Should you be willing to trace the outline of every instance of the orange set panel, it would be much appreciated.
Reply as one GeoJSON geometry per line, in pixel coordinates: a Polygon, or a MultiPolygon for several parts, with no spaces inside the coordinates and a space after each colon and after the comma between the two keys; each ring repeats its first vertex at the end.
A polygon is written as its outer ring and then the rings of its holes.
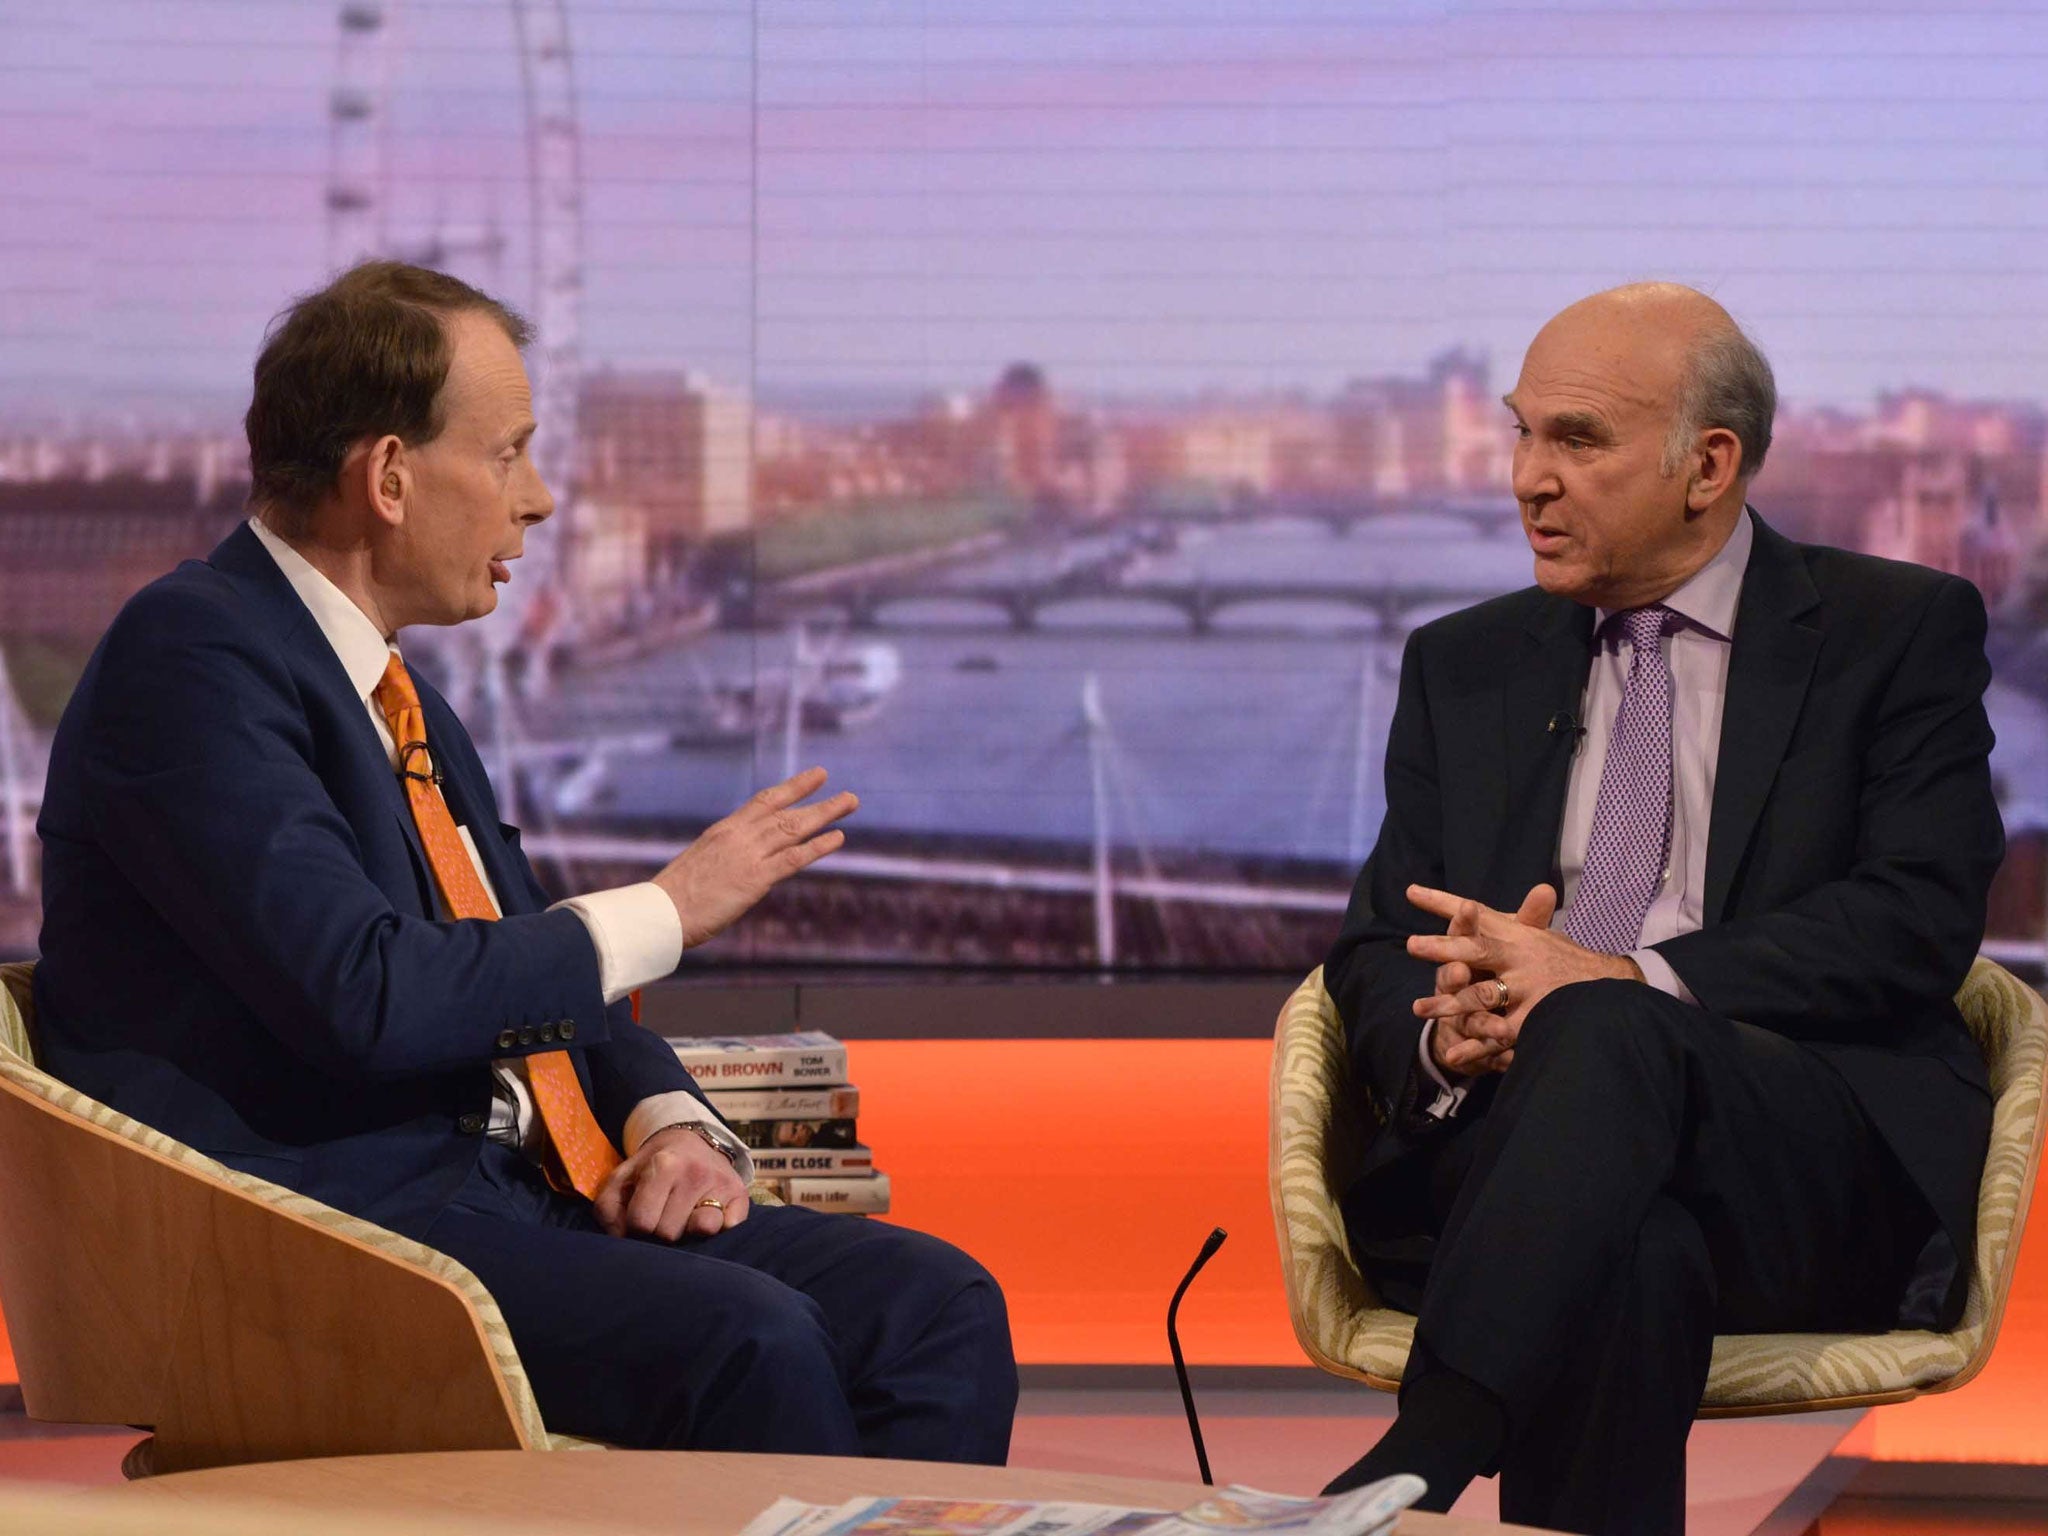
{"type": "MultiPolygon", "coordinates": [[[[863,1133],[896,1183],[895,1218],[947,1237],[981,1258],[1006,1287],[1020,1358],[1030,1363],[1166,1363],[1162,1316],[1172,1289],[1212,1224],[1232,1234],[1182,1306],[1182,1345],[1192,1363],[1302,1364],[1288,1324],[1266,1191],[1266,1097],[1270,1044],[1264,1040],[856,1041],[851,1072],[863,1089],[863,1133]]],[[[2048,1205],[2045,1179],[2034,1202],[2017,1280],[1994,1359],[1983,1375],[1960,1391],[1873,1412],[1850,1447],[1881,1459],[2048,1462],[2048,1205]]]]}
{"type": "MultiPolygon", "coordinates": [[[[1212,1226],[1224,1225],[1231,1237],[1183,1303],[1180,1332],[1189,1361],[1204,1364],[1291,1365],[1303,1363],[1287,1320],[1266,1188],[1266,1080],[1271,1045],[1264,1040],[922,1040],[854,1042],[851,1073],[863,1089],[863,1134],[895,1182],[895,1219],[948,1238],[980,1258],[1005,1286],[1020,1357],[1026,1363],[1159,1365],[1168,1361],[1162,1322],[1170,1293],[1212,1226]]],[[[1847,1447],[1886,1460],[2048,1461],[2048,1403],[2038,1386],[2048,1375],[2048,1196],[2036,1199],[2016,1287],[1993,1364],[1962,1391],[1874,1412],[1847,1447]]],[[[0,1379],[13,1379],[13,1364],[0,1333],[0,1379]]]]}
{"type": "Polygon", "coordinates": [[[862,1135],[894,1182],[893,1219],[948,1238],[985,1263],[1004,1286],[1021,1361],[1084,1364],[1165,1362],[1164,1313],[1169,1297],[1213,1225],[1231,1234],[1184,1301],[1179,1326],[1188,1359],[1200,1363],[1300,1362],[1281,1296],[1276,1242],[1267,1199],[1265,1083],[1271,1047],[1267,1040],[1033,1040],[858,1041],[851,1045],[851,1074],[862,1088],[862,1135]]]}

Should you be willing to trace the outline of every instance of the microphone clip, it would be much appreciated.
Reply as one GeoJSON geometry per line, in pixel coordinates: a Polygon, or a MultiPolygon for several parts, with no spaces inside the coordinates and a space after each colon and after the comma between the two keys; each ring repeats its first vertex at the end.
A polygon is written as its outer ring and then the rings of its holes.
{"type": "Polygon", "coordinates": [[[1567,711],[1556,711],[1549,718],[1545,727],[1547,735],[1567,737],[1575,753],[1587,733],[1585,727],[1581,725],[1573,714],[1567,711]]]}
{"type": "Polygon", "coordinates": [[[404,779],[427,783],[439,787],[444,782],[441,770],[434,761],[424,741],[407,741],[400,746],[399,776],[404,779]],[[414,766],[415,754],[427,764],[424,771],[414,766]]]}

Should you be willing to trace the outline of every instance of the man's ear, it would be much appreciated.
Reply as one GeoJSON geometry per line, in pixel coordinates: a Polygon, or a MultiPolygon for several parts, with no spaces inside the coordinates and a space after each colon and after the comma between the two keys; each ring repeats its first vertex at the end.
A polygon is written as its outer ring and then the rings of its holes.
{"type": "Polygon", "coordinates": [[[1702,433],[1695,448],[1687,490],[1688,510],[1700,513],[1720,502],[1737,480],[1742,470],[1742,451],[1740,441],[1735,432],[1725,427],[1714,427],[1702,433]]]}
{"type": "Polygon", "coordinates": [[[402,441],[395,434],[387,434],[370,442],[357,471],[370,509],[379,520],[394,528],[403,522],[412,487],[410,468],[402,441]]]}

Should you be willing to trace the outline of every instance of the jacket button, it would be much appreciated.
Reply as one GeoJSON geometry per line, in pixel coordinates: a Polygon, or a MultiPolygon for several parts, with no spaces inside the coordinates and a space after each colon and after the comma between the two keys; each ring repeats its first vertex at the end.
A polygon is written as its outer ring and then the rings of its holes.
{"type": "Polygon", "coordinates": [[[485,1117],[479,1113],[471,1112],[462,1114],[457,1121],[458,1130],[464,1135],[476,1135],[484,1129],[485,1117]]]}
{"type": "Polygon", "coordinates": [[[510,1050],[517,1044],[517,1036],[515,1031],[508,1028],[500,1032],[496,1038],[497,1048],[501,1050],[510,1050]]]}
{"type": "Polygon", "coordinates": [[[573,1040],[576,1034],[577,1027],[574,1021],[565,1019],[560,1022],[559,1029],[559,1038],[565,1042],[573,1040]]]}
{"type": "Polygon", "coordinates": [[[543,1043],[552,1043],[556,1037],[556,1027],[551,1023],[541,1025],[538,1031],[538,1039],[543,1043]]]}
{"type": "Polygon", "coordinates": [[[531,1047],[536,1041],[536,1030],[530,1026],[519,1029],[517,1039],[520,1047],[531,1047]]]}

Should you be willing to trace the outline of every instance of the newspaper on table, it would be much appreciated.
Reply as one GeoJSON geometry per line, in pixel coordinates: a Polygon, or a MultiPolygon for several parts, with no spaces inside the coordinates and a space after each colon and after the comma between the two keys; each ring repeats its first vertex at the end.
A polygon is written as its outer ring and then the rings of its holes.
{"type": "Polygon", "coordinates": [[[1427,1488],[1420,1478],[1399,1474],[1338,1496],[1314,1498],[1282,1495],[1236,1486],[1217,1490],[1180,1512],[1091,1504],[1047,1501],[882,1497],[855,1498],[833,1507],[780,1498],[742,1531],[739,1536],[1140,1536],[1373,1536],[1392,1531],[1399,1513],[1420,1498],[1427,1488]]]}

